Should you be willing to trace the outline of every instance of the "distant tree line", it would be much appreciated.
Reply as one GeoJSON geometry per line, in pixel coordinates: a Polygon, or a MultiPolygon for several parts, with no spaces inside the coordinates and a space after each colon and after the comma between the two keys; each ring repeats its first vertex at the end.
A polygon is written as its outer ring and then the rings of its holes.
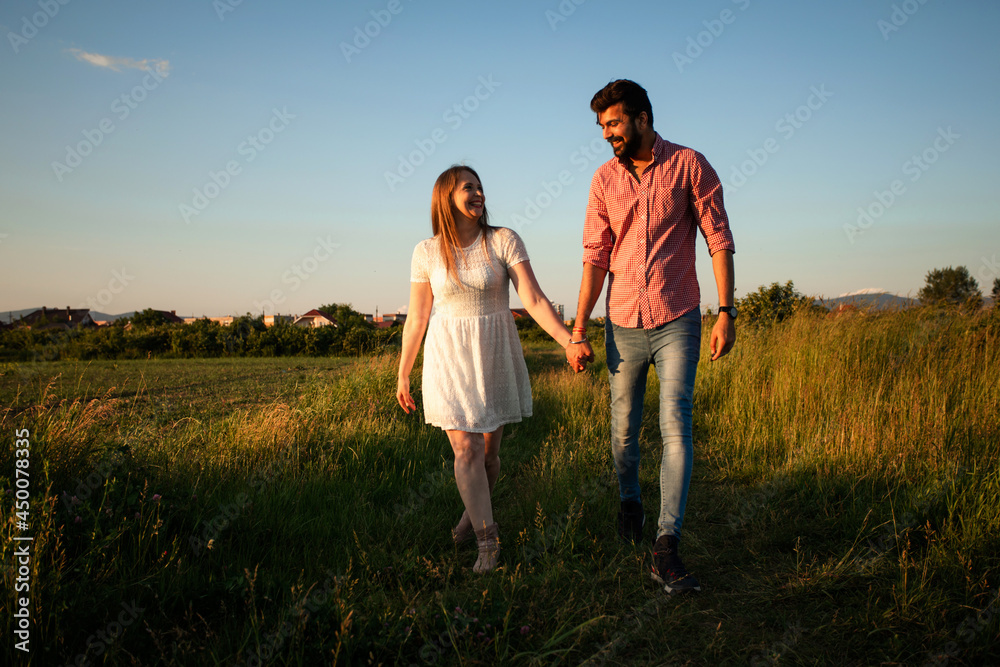
{"type": "Polygon", "coordinates": [[[333,316],[338,326],[307,328],[281,322],[265,327],[262,316],[244,315],[225,326],[206,318],[187,324],[167,324],[156,310],[148,309],[104,327],[63,330],[15,328],[0,331],[0,361],[15,361],[78,359],[191,358],[195,357],[360,356],[376,353],[400,344],[401,326],[379,329],[346,304],[332,304],[319,308],[333,316]]]}
{"type": "MultiPolygon", "coordinates": [[[[159,311],[147,309],[106,327],[59,330],[17,327],[0,330],[0,361],[79,359],[191,358],[195,357],[360,356],[379,353],[401,345],[401,326],[379,329],[347,304],[331,304],[319,308],[334,318],[338,325],[312,328],[297,327],[287,322],[280,322],[270,327],[264,325],[263,316],[247,315],[237,318],[227,327],[206,318],[187,324],[167,324],[159,311]]],[[[826,313],[827,309],[816,304],[815,299],[796,292],[792,281],[764,286],[736,301],[740,325],[767,326],[785,320],[797,312],[826,313]]],[[[959,307],[974,312],[982,307],[983,297],[977,282],[964,266],[929,271],[918,297],[925,307],[959,307]]],[[[515,319],[519,335],[523,342],[547,342],[552,340],[529,316],[515,319]]],[[[604,344],[601,322],[591,321],[588,325],[588,335],[596,345],[604,344]]],[[[993,309],[1000,308],[1000,278],[994,278],[992,288],[993,309]]]]}
{"type": "MultiPolygon", "coordinates": [[[[815,299],[797,292],[791,280],[782,285],[774,282],[769,286],[760,286],[757,291],[737,300],[738,322],[755,326],[766,326],[785,320],[797,312],[826,313],[827,309],[817,304],[815,299]]],[[[983,307],[983,297],[978,284],[965,266],[955,268],[935,269],[926,273],[925,284],[918,293],[918,298],[922,306],[933,308],[961,308],[975,313],[983,307]]],[[[994,278],[992,289],[993,308],[1000,307],[1000,278],[994,278]]]]}

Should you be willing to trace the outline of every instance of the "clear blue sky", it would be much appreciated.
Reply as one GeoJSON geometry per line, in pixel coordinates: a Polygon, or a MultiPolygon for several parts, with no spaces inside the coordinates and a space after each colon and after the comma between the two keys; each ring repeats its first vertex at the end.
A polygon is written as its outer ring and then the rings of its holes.
{"type": "MultiPolygon", "coordinates": [[[[163,2],[12,0],[0,5],[0,310],[89,305],[109,314],[151,307],[185,314],[300,313],[326,302],[348,302],[362,312],[393,312],[407,303],[411,248],[430,234],[429,197],[436,174],[453,163],[470,163],[482,175],[493,223],[520,229],[544,292],[573,315],[580,276],[581,234],[590,176],[610,155],[588,106],[593,93],[613,78],[634,78],[651,93],[656,129],[664,138],[702,151],[721,175],[736,245],[737,297],[768,283],[792,280],[803,293],[830,296],[870,288],[915,295],[929,269],[965,264],[986,293],[1000,272],[1000,229],[997,210],[1000,98],[999,4],[985,0],[951,3],[938,0],[815,2],[790,1],[616,2],[601,0],[485,3],[403,0],[329,3],[211,0],[163,2]],[[873,214],[858,225],[859,207],[873,214]]],[[[699,242],[699,271],[704,305],[717,302],[707,249],[699,242]]]]}

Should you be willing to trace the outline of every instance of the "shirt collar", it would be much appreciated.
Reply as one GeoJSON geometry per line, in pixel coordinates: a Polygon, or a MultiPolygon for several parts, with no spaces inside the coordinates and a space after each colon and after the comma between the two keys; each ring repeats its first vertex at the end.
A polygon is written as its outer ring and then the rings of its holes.
{"type": "MultiPolygon", "coordinates": [[[[653,164],[663,163],[667,149],[668,142],[661,137],[658,133],[654,132],[654,143],[652,148],[653,158],[653,164]]],[[[614,158],[616,165],[627,172],[628,170],[628,165],[622,158],[614,158]]]]}
{"type": "Polygon", "coordinates": [[[659,133],[654,133],[655,136],[653,148],[654,162],[660,163],[664,161],[668,142],[660,137],[659,133]]]}

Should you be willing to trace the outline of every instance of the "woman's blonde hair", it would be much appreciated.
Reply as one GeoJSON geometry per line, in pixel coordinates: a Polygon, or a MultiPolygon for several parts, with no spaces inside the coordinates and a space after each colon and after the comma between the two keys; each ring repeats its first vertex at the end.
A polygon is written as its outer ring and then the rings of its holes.
{"type": "MultiPolygon", "coordinates": [[[[432,192],[431,217],[433,235],[440,236],[441,249],[447,271],[461,287],[457,272],[456,248],[465,261],[465,249],[460,246],[456,227],[456,214],[452,197],[463,172],[469,172],[482,183],[478,173],[469,166],[453,165],[438,176],[432,192]]],[[[482,240],[483,249],[489,258],[487,236],[493,228],[489,225],[487,209],[484,201],[483,212],[477,223],[483,229],[482,240]]]]}

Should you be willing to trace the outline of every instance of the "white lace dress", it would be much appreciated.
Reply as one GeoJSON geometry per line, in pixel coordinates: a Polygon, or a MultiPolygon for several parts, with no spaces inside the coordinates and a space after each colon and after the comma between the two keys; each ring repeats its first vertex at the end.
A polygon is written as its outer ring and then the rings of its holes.
{"type": "Polygon", "coordinates": [[[515,232],[506,228],[495,228],[487,234],[488,259],[483,248],[481,231],[474,243],[465,249],[465,262],[458,252],[456,267],[463,289],[447,273],[437,237],[421,241],[414,250],[411,267],[411,282],[430,282],[434,300],[434,311],[429,322],[425,341],[422,380],[423,404],[426,422],[444,429],[481,433],[491,432],[503,424],[518,422],[532,414],[531,388],[520,342],[509,304],[509,267],[529,259],[523,242],[515,232]]]}

